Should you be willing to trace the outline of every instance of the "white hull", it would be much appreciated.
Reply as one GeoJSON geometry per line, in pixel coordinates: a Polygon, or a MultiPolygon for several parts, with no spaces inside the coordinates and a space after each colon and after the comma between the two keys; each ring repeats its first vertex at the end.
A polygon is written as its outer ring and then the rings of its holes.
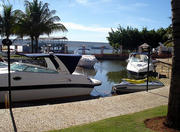
{"type": "MultiPolygon", "coordinates": [[[[57,98],[66,97],[76,96],[85,95],[89,95],[93,88],[73,87],[69,88],[65,87],[67,88],[52,88],[44,89],[22,90],[13,90],[12,93],[12,100],[13,102],[26,101],[38,100],[45,99],[57,98]]],[[[8,96],[8,91],[1,91],[0,94],[0,103],[4,103],[8,96]]]]}
{"type": "MultiPolygon", "coordinates": [[[[127,70],[131,72],[140,73],[144,73],[148,71],[148,65],[143,63],[144,64],[138,63],[133,62],[135,63],[131,62],[129,62],[127,66],[127,70]],[[143,67],[139,67],[138,65],[145,65],[143,67]]],[[[151,73],[154,69],[154,66],[151,62],[149,65],[149,70],[151,73]]]]}
{"type": "MultiPolygon", "coordinates": [[[[11,74],[12,80],[11,78],[12,86],[12,101],[16,102],[21,101],[26,101],[37,100],[55,98],[67,97],[85,95],[90,95],[91,90],[96,86],[100,85],[101,83],[100,81],[90,78],[88,79],[81,75],[67,75],[62,73],[60,74],[54,74],[38,73],[12,72],[11,74]],[[21,77],[21,80],[15,80],[12,78],[17,77],[21,77]]],[[[5,98],[7,98],[8,92],[7,81],[8,83],[7,77],[8,79],[7,74],[0,74],[1,76],[0,89],[0,103],[1,103],[5,102],[5,98]]]]}

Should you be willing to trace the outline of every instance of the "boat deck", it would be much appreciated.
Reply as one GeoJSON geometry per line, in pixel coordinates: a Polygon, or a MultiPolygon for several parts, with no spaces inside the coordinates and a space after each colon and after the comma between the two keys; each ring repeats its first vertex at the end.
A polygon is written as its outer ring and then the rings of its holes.
{"type": "Polygon", "coordinates": [[[168,77],[166,78],[171,78],[172,64],[172,59],[170,58],[166,59],[156,59],[159,61],[155,64],[156,66],[156,72],[158,73],[159,79],[161,75],[168,77]]]}

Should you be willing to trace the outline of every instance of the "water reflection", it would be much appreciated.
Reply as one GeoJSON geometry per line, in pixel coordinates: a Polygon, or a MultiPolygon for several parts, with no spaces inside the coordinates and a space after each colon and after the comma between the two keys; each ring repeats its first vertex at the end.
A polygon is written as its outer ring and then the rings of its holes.
{"type": "Polygon", "coordinates": [[[126,70],[121,70],[123,71],[115,72],[108,72],[107,75],[108,81],[115,83],[120,83],[122,79],[123,78],[127,78],[128,76],[128,74],[126,70]]]}
{"type": "Polygon", "coordinates": [[[93,69],[89,69],[85,68],[87,69],[81,67],[77,67],[75,71],[78,73],[80,73],[84,75],[91,76],[89,77],[94,77],[95,76],[97,72],[93,67],[93,69]]]}
{"type": "Polygon", "coordinates": [[[95,64],[94,69],[77,68],[76,71],[77,72],[94,78],[102,81],[102,85],[100,86],[95,87],[91,93],[92,96],[103,96],[101,97],[107,96],[111,96],[111,93],[112,87],[115,83],[119,83],[120,82],[122,78],[126,78],[127,76],[126,67],[127,63],[125,61],[113,60],[102,60],[104,61],[99,61],[99,62],[95,64]]]}

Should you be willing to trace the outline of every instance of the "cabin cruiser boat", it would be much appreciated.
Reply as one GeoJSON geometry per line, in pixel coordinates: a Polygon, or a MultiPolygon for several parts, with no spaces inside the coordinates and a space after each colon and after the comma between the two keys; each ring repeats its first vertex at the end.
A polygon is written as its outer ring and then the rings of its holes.
{"type": "MultiPolygon", "coordinates": [[[[92,90],[95,86],[101,85],[101,81],[93,79],[86,76],[82,75],[73,74],[74,71],[77,65],[79,60],[81,57],[80,55],[60,54],[23,54],[24,56],[36,58],[44,58],[46,63],[47,67],[24,63],[15,62],[11,64],[11,80],[12,88],[11,86],[12,92],[12,101],[16,102],[21,101],[25,101],[45,99],[76,96],[85,95],[89,95],[92,90]]],[[[8,72],[7,68],[5,69],[0,70],[0,103],[4,102],[6,97],[8,94],[8,72]]]]}
{"type": "Polygon", "coordinates": [[[97,61],[96,57],[94,55],[90,55],[90,49],[86,48],[80,48],[76,50],[75,50],[74,54],[82,54],[82,56],[78,64],[78,66],[86,68],[93,68],[95,64],[97,61]],[[84,51],[84,55],[83,53],[84,51]]]}
{"type": "MultiPolygon", "coordinates": [[[[120,84],[116,84],[112,87],[113,91],[113,92],[120,93],[128,93],[141,91],[145,91],[147,87],[147,79],[136,80],[132,79],[122,79],[122,82],[120,84]]],[[[164,84],[159,81],[149,81],[148,84],[148,90],[159,88],[164,86],[164,84]]]]}
{"type": "MultiPolygon", "coordinates": [[[[147,73],[148,67],[148,55],[144,53],[131,53],[129,56],[128,60],[127,69],[130,73],[134,73],[138,75],[145,75],[147,73]]],[[[149,66],[149,72],[153,72],[154,68],[154,66],[152,60],[153,59],[150,59],[149,66]]]]}

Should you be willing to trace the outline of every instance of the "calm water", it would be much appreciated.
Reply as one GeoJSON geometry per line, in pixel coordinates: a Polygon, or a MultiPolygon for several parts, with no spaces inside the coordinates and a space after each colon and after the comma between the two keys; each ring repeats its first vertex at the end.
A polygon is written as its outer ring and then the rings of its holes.
{"type": "Polygon", "coordinates": [[[76,71],[77,72],[84,74],[88,76],[102,81],[102,85],[100,86],[95,87],[91,93],[92,96],[111,96],[111,92],[113,84],[121,82],[122,77],[123,78],[126,78],[127,76],[126,65],[128,64],[124,61],[114,60],[102,60],[104,61],[99,61],[99,62],[95,64],[94,69],[77,68],[76,71]]]}

